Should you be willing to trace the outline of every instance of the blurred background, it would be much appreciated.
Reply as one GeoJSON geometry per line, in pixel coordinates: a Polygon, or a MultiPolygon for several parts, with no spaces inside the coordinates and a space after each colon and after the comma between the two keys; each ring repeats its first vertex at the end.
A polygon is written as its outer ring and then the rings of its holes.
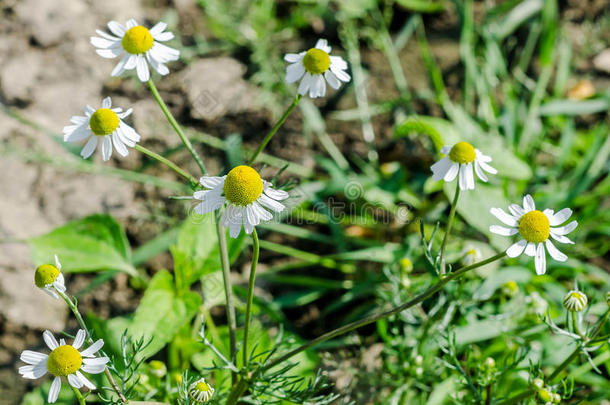
{"type": "MultiPolygon", "coordinates": [[[[320,100],[304,99],[266,149],[264,176],[273,177],[283,168],[277,182],[293,192],[286,219],[263,226],[259,317],[271,326],[281,322],[296,339],[306,339],[413,295],[430,281],[420,243],[420,218],[429,236],[436,221],[444,222],[453,190],[430,180],[430,168],[441,145],[467,139],[492,156],[501,175],[461,199],[456,234],[449,248],[456,263],[469,253],[485,257],[509,243],[488,234],[488,208],[518,201],[528,191],[543,206],[574,209],[580,225],[567,263],[548,262],[548,276],[533,279],[533,262],[514,260],[507,267],[489,266],[472,279],[413,312],[330,342],[304,360],[304,376],[315,367],[327,370],[337,393],[358,403],[447,404],[459,383],[441,383],[454,369],[438,366],[439,349],[418,346],[418,330],[440,337],[449,322],[457,326],[458,353],[472,353],[476,359],[527,346],[549,366],[564,358],[563,341],[552,338],[535,315],[538,296],[559,312],[563,295],[577,278],[594,304],[591,316],[604,310],[602,296],[610,284],[610,202],[608,114],[610,103],[610,0],[524,1],[420,0],[262,1],[186,0],[164,1],[0,0],[0,306],[0,404],[18,404],[31,388],[17,373],[18,356],[22,349],[40,347],[40,331],[76,328],[64,305],[33,287],[33,270],[55,250],[48,232],[91,214],[105,214],[98,224],[125,232],[125,272],[112,266],[82,264],[100,258],[86,252],[66,270],[69,289],[78,296],[82,311],[100,319],[117,319],[134,311],[145,287],[135,273],[147,278],[161,269],[173,269],[177,255],[167,249],[188,245],[183,219],[191,216],[190,204],[168,197],[189,194],[178,178],[136,151],[103,164],[98,152],[89,161],[79,158],[80,146],[64,144],[60,130],[88,104],[96,107],[106,95],[118,106],[135,108],[130,122],[143,137],[142,144],[197,174],[197,169],[145,87],[133,77],[110,78],[115,61],[98,57],[88,38],[112,19],[123,23],[130,17],[147,26],[163,20],[178,37],[169,44],[181,50],[181,59],[164,79],[154,75],[159,90],[214,175],[243,161],[242,154],[256,147],[293,98],[296,88],[284,84],[284,54],[306,50],[322,37],[349,63],[352,82],[320,100]],[[508,280],[516,282],[515,294],[502,288],[508,280]]],[[[607,347],[599,360],[602,376],[583,367],[576,381],[587,387],[580,393],[583,403],[607,404],[609,355],[607,347]]],[[[238,295],[243,298],[250,251],[243,240],[235,250],[234,276],[238,295]]],[[[224,308],[209,300],[204,303],[221,325],[224,308]]],[[[201,368],[204,361],[184,350],[187,365],[201,368]]],[[[208,262],[199,275],[217,274],[218,268],[208,262]]],[[[89,230],[66,228],[72,238],[89,230]]],[[[520,384],[507,377],[506,392],[520,384]]],[[[41,403],[38,393],[23,403],[41,403]]],[[[169,359],[176,368],[186,363],[169,359]]]]}

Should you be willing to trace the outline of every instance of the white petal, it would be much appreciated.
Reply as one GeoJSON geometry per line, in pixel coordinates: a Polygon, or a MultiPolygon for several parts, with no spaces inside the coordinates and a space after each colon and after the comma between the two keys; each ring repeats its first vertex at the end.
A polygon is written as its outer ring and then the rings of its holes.
{"type": "Polygon", "coordinates": [[[349,74],[342,70],[338,68],[334,65],[331,63],[330,69],[340,81],[345,82],[349,82],[351,78],[349,74]]]}
{"type": "Polygon", "coordinates": [[[134,144],[140,141],[141,137],[140,136],[133,128],[126,124],[122,122],[120,122],[118,130],[119,129],[122,133],[123,137],[126,138],[131,142],[129,143],[125,141],[125,143],[129,145],[133,143],[134,144]]]}
{"type": "Polygon", "coordinates": [[[115,58],[121,55],[124,51],[120,46],[116,45],[112,47],[107,49],[98,49],[97,48],[96,53],[104,58],[111,59],[115,58]]]}
{"type": "Polygon", "coordinates": [[[280,201],[288,198],[289,194],[285,191],[281,190],[277,190],[273,188],[269,185],[264,186],[264,193],[272,199],[280,201]]]}
{"type": "Polygon", "coordinates": [[[147,82],[150,78],[150,72],[144,56],[140,54],[141,55],[137,55],[136,63],[137,75],[140,81],[145,82],[147,82]]]}
{"type": "Polygon", "coordinates": [[[158,73],[163,76],[169,74],[169,69],[162,63],[158,61],[153,57],[151,52],[146,52],[146,58],[150,64],[153,69],[158,73]]]}
{"type": "Polygon", "coordinates": [[[163,32],[167,26],[167,24],[161,21],[160,21],[152,27],[149,31],[149,32],[154,39],[154,36],[163,32]]]}
{"type": "Polygon", "coordinates": [[[481,167],[478,160],[475,160],[474,165],[475,172],[476,174],[482,181],[487,182],[488,180],[487,176],[486,176],[481,168],[481,167]]]}
{"type": "Polygon", "coordinates": [[[514,227],[518,225],[518,221],[514,216],[510,215],[500,208],[491,208],[490,211],[492,215],[493,215],[500,220],[500,221],[509,226],[514,227]]]}
{"type": "Polygon", "coordinates": [[[85,350],[81,352],[81,356],[86,357],[91,357],[98,351],[103,347],[104,343],[102,339],[99,339],[85,350]]]}
{"type": "Polygon", "coordinates": [[[529,194],[523,197],[523,207],[526,213],[532,211],[536,209],[535,206],[535,204],[533,198],[529,194]]]}
{"type": "Polygon", "coordinates": [[[468,163],[465,167],[466,177],[466,183],[467,189],[472,190],[475,188],[474,174],[473,169],[473,165],[472,163],[468,163]]]}
{"type": "Polygon", "coordinates": [[[281,212],[285,208],[283,204],[280,203],[269,197],[263,193],[258,197],[257,202],[263,206],[272,210],[276,212],[281,212]]]}
{"type": "Polygon", "coordinates": [[[226,176],[204,176],[200,178],[200,184],[205,187],[209,189],[211,189],[215,188],[219,186],[223,186],[226,176]]]}
{"type": "Polygon", "coordinates": [[[111,77],[115,77],[120,75],[121,74],[125,71],[125,65],[132,55],[126,53],[117,64],[114,68],[111,73],[111,77]]]}
{"type": "Polygon", "coordinates": [[[105,366],[109,361],[110,360],[108,357],[104,356],[104,357],[84,358],[83,359],[83,364],[90,365],[101,365],[105,366]]]}
{"type": "Polygon", "coordinates": [[[496,234],[504,236],[511,236],[517,233],[519,231],[515,228],[508,228],[501,226],[496,225],[492,225],[489,227],[489,231],[496,234]]]}
{"type": "Polygon", "coordinates": [[[452,148],[452,146],[448,145],[444,145],[446,146],[441,147],[440,152],[441,154],[448,155],[452,148]]]}
{"type": "Polygon", "coordinates": [[[46,329],[43,333],[43,339],[51,351],[52,350],[53,350],[59,346],[59,345],[57,341],[51,332],[47,330],[46,329]]]}
{"type": "Polygon", "coordinates": [[[559,251],[549,239],[545,242],[548,251],[551,257],[557,261],[563,262],[567,260],[567,255],[559,251]]]}
{"type": "Polygon", "coordinates": [[[116,46],[117,42],[109,39],[97,37],[90,37],[90,43],[97,48],[105,49],[110,48],[116,46]]]}
{"type": "Polygon", "coordinates": [[[508,208],[511,214],[516,217],[516,219],[520,218],[521,216],[525,214],[525,212],[522,207],[521,207],[517,204],[510,204],[508,208]]]}
{"type": "Polygon", "coordinates": [[[527,246],[526,245],[525,253],[527,256],[534,257],[536,253],[536,246],[534,243],[530,242],[529,242],[527,246]]]}
{"type": "Polygon", "coordinates": [[[230,236],[233,238],[237,238],[239,235],[241,230],[243,214],[243,209],[240,207],[234,207],[232,216],[230,217],[230,221],[229,225],[230,229],[230,236]]]}
{"type": "Polygon", "coordinates": [[[459,186],[461,190],[467,190],[466,168],[466,165],[460,163],[459,168],[459,175],[458,179],[459,183],[459,186]]]}
{"type": "Polygon", "coordinates": [[[83,364],[81,368],[84,372],[91,374],[97,374],[102,373],[106,369],[106,365],[104,364],[83,364]]]}
{"type": "Polygon", "coordinates": [[[331,68],[332,69],[333,68],[337,70],[347,70],[348,66],[347,62],[341,57],[339,56],[330,56],[331,68]]]}
{"type": "Polygon", "coordinates": [[[324,76],[329,85],[334,89],[339,89],[341,85],[341,83],[337,77],[331,70],[327,70],[324,74],[324,76]]]}
{"type": "Polygon", "coordinates": [[[273,217],[271,213],[266,210],[256,201],[251,204],[253,208],[256,212],[261,220],[267,221],[272,219],[273,217]]]}
{"type": "Polygon", "coordinates": [[[293,83],[297,81],[305,74],[305,70],[301,62],[297,62],[299,63],[294,63],[287,66],[285,79],[286,83],[293,83]]]}
{"type": "Polygon", "coordinates": [[[562,227],[557,227],[551,228],[551,232],[552,232],[558,235],[565,235],[569,233],[575,229],[577,227],[578,223],[577,221],[573,221],[562,227]]]}
{"type": "Polygon", "coordinates": [[[149,52],[151,52],[151,56],[155,58],[158,62],[165,63],[178,60],[180,55],[180,51],[157,42],[155,42],[149,52]]]}
{"type": "Polygon", "coordinates": [[[138,24],[136,20],[132,18],[127,21],[126,25],[128,29],[137,26],[138,24]]]}
{"type": "Polygon", "coordinates": [[[90,138],[81,151],[80,155],[84,158],[86,159],[92,155],[92,154],[95,150],[97,146],[98,141],[97,136],[94,135],[90,137],[90,138]]]}
{"type": "Polygon", "coordinates": [[[506,251],[507,256],[513,258],[517,257],[522,254],[525,249],[527,242],[526,240],[520,240],[509,247],[506,251]]]}
{"type": "Polygon", "coordinates": [[[83,124],[71,132],[64,134],[64,142],[77,142],[83,140],[92,135],[92,133],[89,129],[87,124],[83,124]]]}
{"type": "Polygon", "coordinates": [[[60,377],[55,377],[51,385],[48,396],[48,401],[49,403],[53,403],[57,400],[61,387],[61,381],[60,377]]]}
{"type": "Polygon", "coordinates": [[[219,208],[226,202],[226,198],[219,195],[211,196],[208,195],[201,203],[195,206],[195,210],[198,214],[203,215],[207,213],[211,212],[219,208]]]}
{"type": "Polygon", "coordinates": [[[322,50],[327,53],[329,53],[331,52],[331,48],[328,44],[327,40],[325,39],[320,39],[316,42],[315,47],[316,48],[322,50]]]}
{"type": "Polygon", "coordinates": [[[447,172],[444,177],[444,181],[449,182],[453,181],[456,177],[458,174],[460,166],[459,163],[452,162],[451,166],[447,172]]]}
{"type": "Polygon", "coordinates": [[[445,176],[453,164],[453,162],[447,157],[445,157],[440,160],[431,166],[431,170],[433,173],[433,179],[437,181],[442,180],[445,176]]]}
{"type": "Polygon", "coordinates": [[[67,377],[69,384],[73,387],[79,389],[83,386],[83,383],[77,375],[73,374],[69,374],[67,377]]]}
{"type": "Polygon", "coordinates": [[[553,215],[549,220],[551,226],[556,226],[561,224],[568,220],[572,214],[572,210],[569,208],[564,208],[558,212],[553,215]]]}
{"type": "Polygon", "coordinates": [[[126,157],[129,153],[126,147],[122,141],[121,140],[119,135],[117,131],[112,132],[112,142],[114,146],[114,147],[121,156],[126,157]]]}
{"type": "Polygon", "coordinates": [[[154,40],[156,41],[165,42],[170,40],[174,38],[174,34],[171,32],[162,32],[164,33],[157,34],[153,36],[154,40]]]}
{"type": "Polygon", "coordinates": [[[72,345],[74,348],[78,350],[82,345],[84,342],[86,336],[86,332],[82,329],[79,329],[72,345]]]}
{"type": "Polygon", "coordinates": [[[306,52],[303,52],[299,54],[289,53],[284,56],[284,60],[287,62],[292,63],[300,62],[302,59],[305,53],[306,52]]]}
{"type": "Polygon", "coordinates": [[[251,234],[253,230],[254,226],[256,226],[260,221],[254,211],[250,205],[249,205],[245,207],[243,221],[244,229],[247,234],[251,234]]]}
{"type": "Polygon", "coordinates": [[[550,234],[551,237],[561,243],[568,244],[574,244],[574,242],[570,239],[565,236],[557,234],[551,229],[550,234]]]}
{"type": "Polygon", "coordinates": [[[110,31],[115,35],[121,38],[123,37],[126,31],[125,27],[119,23],[115,21],[110,21],[107,25],[110,31]]]}
{"type": "Polygon", "coordinates": [[[35,365],[39,363],[39,362],[47,359],[48,355],[41,353],[29,350],[25,350],[21,353],[20,358],[20,360],[26,363],[31,365],[35,365]]]}
{"type": "Polygon", "coordinates": [[[543,243],[539,243],[537,246],[536,250],[535,261],[535,265],[536,273],[539,275],[545,274],[546,270],[546,254],[543,243]]]}
{"type": "Polygon", "coordinates": [[[298,93],[302,95],[304,95],[308,92],[310,88],[313,83],[313,77],[310,73],[306,72],[303,77],[303,78],[300,83],[298,89],[298,93]]]}
{"type": "Polygon", "coordinates": [[[59,260],[57,255],[55,253],[54,255],[55,263],[58,270],[61,270],[61,264],[59,260]]]}
{"type": "Polygon", "coordinates": [[[326,93],[326,87],[324,79],[322,75],[313,75],[313,81],[310,88],[309,95],[312,98],[324,97],[326,93]]]}
{"type": "Polygon", "coordinates": [[[102,108],[105,108],[110,109],[112,105],[111,98],[112,97],[107,97],[102,100],[102,108]]]}
{"type": "Polygon", "coordinates": [[[96,386],[84,376],[81,372],[77,370],[75,373],[76,375],[83,384],[85,386],[89,389],[91,390],[95,390],[96,388],[96,386]]]}
{"type": "Polygon", "coordinates": [[[129,70],[136,68],[138,57],[138,55],[133,55],[129,54],[129,56],[125,64],[124,69],[129,70]]]}
{"type": "Polygon", "coordinates": [[[112,35],[111,35],[101,30],[97,29],[94,31],[101,37],[108,40],[116,42],[118,41],[119,43],[121,40],[122,39],[116,36],[112,35]]]}
{"type": "Polygon", "coordinates": [[[497,174],[497,169],[494,168],[486,163],[486,161],[491,161],[491,157],[487,160],[482,158],[477,158],[479,157],[475,158],[475,162],[479,162],[478,163],[481,167],[481,168],[489,173],[493,174],[497,174]]]}
{"type": "Polygon", "coordinates": [[[102,152],[102,157],[104,161],[108,161],[110,158],[112,154],[112,147],[111,136],[107,135],[103,137],[102,142],[101,148],[102,152]]]}

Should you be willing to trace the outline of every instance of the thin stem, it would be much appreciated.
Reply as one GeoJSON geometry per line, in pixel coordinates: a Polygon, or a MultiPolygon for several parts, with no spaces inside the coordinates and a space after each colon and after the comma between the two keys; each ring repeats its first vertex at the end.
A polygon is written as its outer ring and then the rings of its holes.
{"type": "Polygon", "coordinates": [[[71,388],[78,400],[78,403],[81,405],[86,405],[86,402],[82,394],[79,389],[76,388],[71,385],[70,386],[71,388]]]}
{"type": "Polygon", "coordinates": [[[139,144],[135,144],[134,149],[135,149],[160,162],[164,164],[181,176],[188,180],[191,184],[192,187],[195,187],[198,183],[196,179],[171,161],[157,153],[150,150],[139,144]]]}
{"type": "Polygon", "coordinates": [[[207,171],[203,162],[196,151],[194,149],[190,141],[184,134],[181,128],[175,119],[165,103],[161,97],[152,79],[148,79],[148,85],[150,89],[153,96],[159,105],[161,109],[165,115],[168,121],[192,156],[203,174],[207,174],[207,171]]]}
{"type": "Polygon", "coordinates": [[[251,309],[253,301],[253,294],[256,271],[259,255],[259,241],[256,229],[253,228],[252,236],[253,240],[253,254],[250,274],[248,286],[247,304],[246,308],[243,343],[243,366],[246,367],[248,359],[248,341],[249,327],[251,319],[251,309]]]}
{"type": "MultiPolygon", "coordinates": [[[[230,275],[230,262],[228,253],[225,229],[221,225],[219,212],[216,210],[216,226],[220,255],[225,290],[227,321],[229,329],[230,351],[231,360],[235,358],[236,346],[236,325],[235,310],[233,300],[233,291],[230,275]]],[[[232,371],[232,378],[233,384],[236,380],[236,373],[232,371]]]]}
{"type": "MultiPolygon", "coordinates": [[[[66,303],[74,315],[79,325],[86,333],[90,344],[94,342],[92,338],[88,328],[78,309],[76,304],[72,301],[68,295],[63,292],[56,290],[56,291],[62,298],[66,303]]],[[[111,385],[113,389],[119,397],[121,402],[125,404],[128,402],[126,398],[114,380],[107,366],[104,371],[104,372],[111,385]]]]}
{"type": "Polygon", "coordinates": [[[298,347],[263,366],[256,372],[258,373],[271,368],[277,365],[299,353],[313,346],[338,336],[344,334],[392,315],[399,313],[420,303],[442,289],[444,285],[469,271],[500,259],[505,256],[505,251],[494,256],[474,264],[462,268],[443,277],[435,284],[423,292],[407,302],[382,313],[371,315],[363,319],[348,324],[326,333],[298,347]]]}
{"type": "Polygon", "coordinates": [[[258,156],[264,149],[271,139],[279,129],[295,107],[297,106],[301,96],[300,94],[297,94],[293,102],[292,103],[269,132],[267,134],[258,148],[253,154],[249,160],[247,165],[251,166],[254,162],[258,156]]]}
{"type": "Polygon", "coordinates": [[[441,271],[441,275],[445,275],[445,253],[446,245],[452,226],[455,215],[460,189],[459,185],[459,181],[456,181],[456,189],[449,216],[447,225],[444,237],[442,242],[440,255],[441,271]]]}

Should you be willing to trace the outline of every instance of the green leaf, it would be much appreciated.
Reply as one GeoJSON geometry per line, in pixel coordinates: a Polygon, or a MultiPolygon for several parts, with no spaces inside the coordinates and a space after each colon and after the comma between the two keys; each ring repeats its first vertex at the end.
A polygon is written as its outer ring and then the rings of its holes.
{"type": "Polygon", "coordinates": [[[445,2],[442,0],[438,1],[434,0],[397,0],[396,2],[398,5],[415,12],[428,13],[437,13],[445,11],[445,2]]]}
{"type": "Polygon", "coordinates": [[[466,133],[461,131],[454,125],[450,122],[441,118],[425,116],[412,116],[405,120],[401,125],[396,128],[395,133],[396,137],[402,137],[414,132],[428,135],[438,151],[445,145],[451,145],[461,141],[466,141],[472,144],[483,153],[492,157],[491,165],[498,170],[498,176],[501,176],[513,179],[524,180],[531,178],[532,174],[530,167],[513,153],[510,147],[506,146],[502,137],[491,133],[481,134],[476,131],[466,133]]]}
{"type": "Polygon", "coordinates": [[[123,229],[110,215],[93,215],[79,220],[73,221],[46,234],[29,240],[32,251],[34,264],[39,265],[45,263],[53,263],[53,257],[56,253],[62,264],[62,272],[88,272],[114,270],[124,272],[132,276],[138,275],[131,262],[131,251],[123,229]]]}
{"type": "Polygon", "coordinates": [[[142,337],[147,340],[153,338],[150,344],[142,353],[143,358],[149,358],[170,342],[179,329],[195,316],[201,303],[201,298],[198,294],[188,291],[177,295],[172,275],[168,271],[164,270],[159,272],[152,278],[138,307],[128,333],[135,339],[142,337]]]}

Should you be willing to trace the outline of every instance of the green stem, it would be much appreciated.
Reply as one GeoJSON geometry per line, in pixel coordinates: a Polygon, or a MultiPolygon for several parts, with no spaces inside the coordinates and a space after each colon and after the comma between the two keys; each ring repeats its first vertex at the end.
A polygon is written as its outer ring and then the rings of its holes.
{"type": "Polygon", "coordinates": [[[181,176],[188,180],[191,184],[191,187],[196,187],[198,181],[192,176],[168,159],[155,152],[152,151],[139,144],[135,144],[134,149],[135,149],[160,162],[164,164],[181,176]]]}
{"type": "Polygon", "coordinates": [[[247,390],[249,383],[249,379],[242,378],[232,389],[227,400],[226,405],[236,405],[239,400],[243,394],[247,390]]]}
{"type": "MultiPolygon", "coordinates": [[[[230,357],[232,361],[234,361],[236,349],[236,322],[231,279],[230,272],[230,262],[228,252],[226,237],[226,231],[222,226],[220,220],[220,215],[217,209],[215,216],[217,236],[219,244],[219,248],[225,291],[226,305],[227,321],[229,329],[230,351],[230,357]]],[[[234,384],[237,376],[232,370],[232,380],[234,384]]]]}
{"type": "Polygon", "coordinates": [[[86,405],[86,402],[81,392],[77,388],[73,387],[70,385],[71,388],[78,400],[78,403],[81,405],[86,405]]]}
{"type": "Polygon", "coordinates": [[[259,373],[271,368],[281,363],[299,353],[313,346],[338,336],[344,334],[392,315],[399,313],[420,303],[442,289],[444,285],[469,271],[500,259],[505,256],[505,251],[494,256],[474,264],[462,268],[443,277],[435,284],[423,292],[407,302],[382,313],[371,315],[363,319],[348,324],[326,333],[298,347],[263,366],[256,372],[259,373]]]}
{"type": "Polygon", "coordinates": [[[247,304],[246,308],[243,343],[243,367],[246,367],[248,362],[248,341],[249,327],[251,319],[251,311],[253,300],[253,294],[256,271],[259,255],[259,241],[256,229],[253,228],[252,236],[253,240],[253,254],[250,274],[248,286],[247,304]]]}
{"type": "Polygon", "coordinates": [[[292,103],[269,132],[267,134],[258,148],[253,154],[249,160],[247,165],[251,166],[254,162],[258,156],[264,149],[271,139],[279,129],[295,107],[297,106],[301,97],[298,93],[292,103]]]}
{"type": "Polygon", "coordinates": [[[442,243],[440,255],[441,271],[441,275],[445,275],[445,255],[446,245],[452,226],[455,215],[458,200],[460,191],[459,182],[460,181],[456,181],[456,189],[449,216],[447,225],[444,237],[442,243]]]}
{"type": "MultiPolygon", "coordinates": [[[[94,342],[92,338],[88,328],[78,309],[76,304],[72,301],[68,295],[63,292],[56,290],[56,291],[62,298],[66,303],[75,317],[79,325],[86,333],[90,344],[94,342]]],[[[119,397],[121,402],[125,404],[128,402],[127,400],[114,380],[107,366],[104,371],[104,372],[111,385],[113,389],[119,397]]]]}
{"type": "Polygon", "coordinates": [[[148,85],[150,89],[153,96],[159,105],[161,109],[165,115],[168,121],[192,156],[203,174],[206,175],[207,171],[203,162],[196,151],[194,149],[190,141],[184,134],[181,128],[175,119],[165,103],[161,97],[152,79],[148,79],[148,85]]]}

